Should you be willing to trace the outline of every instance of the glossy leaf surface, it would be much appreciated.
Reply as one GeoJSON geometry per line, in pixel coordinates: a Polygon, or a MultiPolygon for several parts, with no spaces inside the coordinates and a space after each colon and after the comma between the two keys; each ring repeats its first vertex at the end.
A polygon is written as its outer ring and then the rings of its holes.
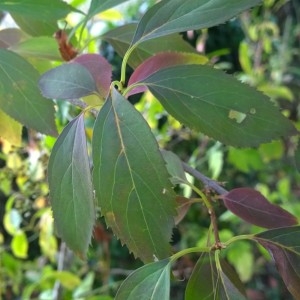
{"type": "Polygon", "coordinates": [[[22,125],[11,118],[1,110],[0,111],[0,137],[2,137],[7,140],[7,141],[13,145],[17,146],[21,146],[22,139],[21,138],[22,129],[22,125]]]}
{"type": "Polygon", "coordinates": [[[39,86],[43,95],[48,98],[53,99],[69,99],[83,97],[91,94],[96,93],[97,89],[94,79],[88,69],[80,64],[76,63],[68,63],[55,68],[48,71],[42,75],[39,81],[39,86]]]}
{"type": "Polygon", "coordinates": [[[296,225],[298,222],[295,216],[294,216],[279,206],[275,205],[271,203],[259,192],[253,189],[249,188],[238,188],[232,190],[226,194],[222,195],[221,198],[224,202],[225,206],[232,212],[244,220],[250,223],[261,227],[268,228],[275,228],[296,225]]]}
{"type": "Polygon", "coordinates": [[[101,109],[94,126],[93,141],[93,160],[94,164],[93,175],[94,187],[101,211],[105,218],[107,225],[111,227],[116,235],[125,243],[132,252],[146,262],[153,261],[153,257],[164,258],[170,255],[169,242],[176,212],[175,196],[170,183],[164,161],[159,151],[157,143],[151,132],[149,127],[139,112],[123,97],[116,91],[112,89],[112,94],[101,109]]]}
{"type": "Polygon", "coordinates": [[[267,97],[250,87],[239,82],[230,76],[225,74],[221,71],[205,65],[179,65],[159,70],[142,81],[162,104],[168,112],[181,122],[209,136],[226,144],[243,147],[250,146],[255,146],[261,143],[283,136],[287,136],[296,133],[292,123],[282,115],[274,105],[269,101],[267,97]]]}
{"type": "Polygon", "coordinates": [[[54,121],[54,107],[52,102],[45,99],[41,96],[37,85],[39,74],[28,62],[18,55],[10,51],[0,49],[0,108],[11,117],[23,124],[42,133],[56,136],[56,127],[54,121]]]}
{"type": "MultiPolygon", "coordinates": [[[[196,53],[195,49],[183,39],[178,33],[167,36],[162,37],[154,40],[150,40],[143,43],[133,50],[129,58],[128,63],[133,69],[137,67],[148,58],[154,54],[161,52],[175,50],[173,51],[183,52],[196,53]]],[[[135,23],[124,25],[109,31],[102,36],[102,38],[110,43],[121,57],[124,57],[125,54],[130,45],[137,26],[137,24],[135,23]]]]}
{"type": "Polygon", "coordinates": [[[251,1],[245,0],[228,0],[224,2],[224,0],[166,0],[158,3],[149,9],[142,18],[139,23],[133,39],[132,44],[143,41],[163,36],[177,32],[184,32],[186,31],[211,27],[222,23],[230,19],[243,11],[261,3],[261,0],[255,0],[251,1]]]}
{"type": "Polygon", "coordinates": [[[256,240],[269,251],[286,286],[295,299],[300,299],[300,289],[299,291],[300,281],[300,227],[298,226],[296,227],[290,227],[275,229],[261,233],[256,235],[256,240]]]}
{"type": "Polygon", "coordinates": [[[95,218],[95,213],[93,193],[89,161],[87,150],[83,114],[74,119],[66,126],[54,145],[50,158],[48,168],[48,179],[50,190],[50,200],[56,227],[59,235],[67,244],[72,250],[81,255],[85,255],[90,242],[95,218]]]}
{"type": "Polygon", "coordinates": [[[108,61],[100,55],[96,54],[85,54],[77,57],[72,61],[78,63],[86,68],[90,73],[95,81],[98,93],[104,98],[106,98],[108,94],[110,88],[112,73],[112,68],[108,61]]]}
{"type": "Polygon", "coordinates": [[[138,269],[129,275],[120,287],[116,296],[115,300],[134,300],[138,299],[142,300],[146,300],[169,299],[170,295],[170,272],[171,264],[169,259],[165,259],[163,260],[148,264],[138,269]]]}
{"type": "Polygon", "coordinates": [[[53,20],[51,19],[57,20],[62,18],[72,11],[76,11],[73,7],[62,1],[58,0],[50,0],[52,1],[44,0],[4,0],[0,2],[0,10],[6,11],[10,13],[19,13],[28,18],[32,17],[36,19],[38,18],[42,20],[53,20]]]}

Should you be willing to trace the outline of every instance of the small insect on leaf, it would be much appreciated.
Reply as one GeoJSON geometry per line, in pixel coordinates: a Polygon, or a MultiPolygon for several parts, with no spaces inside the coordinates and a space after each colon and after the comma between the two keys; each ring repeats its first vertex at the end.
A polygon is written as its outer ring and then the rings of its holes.
{"type": "Polygon", "coordinates": [[[56,39],[59,46],[59,50],[62,57],[65,61],[69,61],[76,57],[78,53],[77,51],[72,44],[68,41],[68,37],[65,31],[63,30],[57,30],[59,31],[55,32],[54,37],[56,39]]]}

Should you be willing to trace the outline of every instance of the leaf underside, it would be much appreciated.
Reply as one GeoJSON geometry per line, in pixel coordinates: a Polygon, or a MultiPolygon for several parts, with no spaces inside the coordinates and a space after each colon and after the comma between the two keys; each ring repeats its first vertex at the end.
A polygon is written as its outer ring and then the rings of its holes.
{"type": "Polygon", "coordinates": [[[112,94],[101,109],[95,123],[93,137],[93,161],[94,165],[93,174],[94,187],[101,211],[105,218],[107,225],[111,227],[116,235],[125,243],[132,252],[146,262],[153,261],[154,256],[160,259],[167,257],[170,253],[169,241],[174,223],[175,207],[175,196],[170,183],[163,159],[159,151],[157,143],[144,119],[127,100],[113,89],[112,94]]]}
{"type": "Polygon", "coordinates": [[[48,168],[48,179],[50,190],[50,200],[56,227],[59,235],[71,249],[82,256],[86,253],[91,239],[93,227],[95,219],[95,212],[92,183],[88,154],[87,155],[86,137],[84,127],[84,118],[82,113],[66,126],[54,145],[50,158],[48,168]]]}

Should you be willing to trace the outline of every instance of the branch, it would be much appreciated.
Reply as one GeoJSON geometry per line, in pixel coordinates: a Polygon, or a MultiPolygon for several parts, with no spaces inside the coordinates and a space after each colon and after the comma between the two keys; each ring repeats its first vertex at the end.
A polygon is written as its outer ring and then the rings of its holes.
{"type": "Polygon", "coordinates": [[[207,187],[214,190],[216,192],[221,195],[226,193],[229,192],[225,189],[217,182],[216,181],[209,178],[204,175],[184,162],[182,162],[183,167],[184,171],[188,173],[193,176],[199,180],[207,187]]]}

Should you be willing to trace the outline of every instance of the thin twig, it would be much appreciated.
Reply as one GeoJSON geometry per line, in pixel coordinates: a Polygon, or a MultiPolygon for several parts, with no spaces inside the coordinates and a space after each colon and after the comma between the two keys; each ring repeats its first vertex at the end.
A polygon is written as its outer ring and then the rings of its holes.
{"type": "Polygon", "coordinates": [[[183,167],[184,171],[188,173],[193,176],[199,180],[207,187],[214,190],[216,192],[221,195],[226,193],[229,192],[225,189],[219,184],[216,181],[209,178],[204,175],[184,162],[182,162],[183,167]]]}

